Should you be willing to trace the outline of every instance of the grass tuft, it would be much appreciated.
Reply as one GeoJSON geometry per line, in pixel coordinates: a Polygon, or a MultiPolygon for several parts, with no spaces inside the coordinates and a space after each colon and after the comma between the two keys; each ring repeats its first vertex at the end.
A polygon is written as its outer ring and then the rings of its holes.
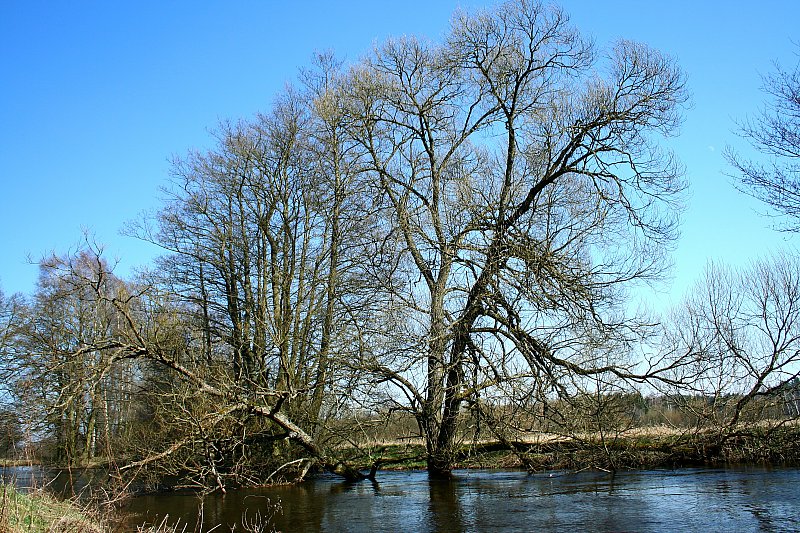
{"type": "Polygon", "coordinates": [[[82,511],[69,501],[61,501],[40,490],[27,493],[21,492],[10,485],[2,484],[0,488],[0,533],[101,533],[105,530],[99,520],[93,518],[82,511]]]}

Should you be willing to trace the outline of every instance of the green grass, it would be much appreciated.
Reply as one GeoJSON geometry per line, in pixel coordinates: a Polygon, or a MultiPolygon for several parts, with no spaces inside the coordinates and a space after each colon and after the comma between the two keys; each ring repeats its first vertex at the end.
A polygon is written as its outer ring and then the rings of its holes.
{"type": "Polygon", "coordinates": [[[97,520],[87,515],[69,501],[61,501],[41,491],[35,491],[27,494],[19,491],[9,485],[0,485],[0,531],[4,533],[29,533],[61,532],[86,533],[102,533],[104,529],[97,520]]]}

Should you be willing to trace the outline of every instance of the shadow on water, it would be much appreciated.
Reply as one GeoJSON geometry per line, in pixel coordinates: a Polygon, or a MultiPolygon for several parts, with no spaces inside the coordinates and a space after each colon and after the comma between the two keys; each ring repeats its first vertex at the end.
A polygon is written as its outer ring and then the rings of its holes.
{"type": "MultiPolygon", "coordinates": [[[[600,472],[530,474],[511,471],[457,471],[451,480],[429,479],[425,471],[380,472],[377,482],[345,483],[334,477],[322,477],[299,484],[233,491],[224,495],[215,493],[202,497],[190,492],[162,493],[131,498],[124,509],[127,531],[135,531],[137,525],[159,523],[167,514],[171,523],[178,522],[192,532],[200,516],[204,531],[242,530],[242,515],[251,520],[258,514],[269,518],[277,530],[284,532],[385,532],[596,531],[800,531],[800,493],[800,469],[688,469],[684,470],[624,472],[613,476],[600,472]]],[[[50,486],[55,490],[79,492],[94,482],[90,476],[61,471],[50,486]]],[[[17,468],[3,473],[21,485],[40,486],[51,470],[17,468]]]]}
{"type": "Polygon", "coordinates": [[[429,479],[429,499],[428,510],[429,524],[428,531],[452,532],[464,531],[463,512],[460,502],[457,480],[449,479],[429,479]]]}

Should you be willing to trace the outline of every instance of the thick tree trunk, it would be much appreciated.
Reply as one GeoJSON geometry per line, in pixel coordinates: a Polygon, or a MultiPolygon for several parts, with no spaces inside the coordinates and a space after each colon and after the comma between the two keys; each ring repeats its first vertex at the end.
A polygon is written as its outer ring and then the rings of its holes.
{"type": "Polygon", "coordinates": [[[461,365],[459,361],[453,365],[448,372],[446,382],[444,404],[441,421],[433,449],[433,453],[429,455],[428,462],[429,474],[435,477],[449,477],[454,462],[458,452],[458,429],[460,408],[462,401],[460,395],[462,379],[461,365]]]}

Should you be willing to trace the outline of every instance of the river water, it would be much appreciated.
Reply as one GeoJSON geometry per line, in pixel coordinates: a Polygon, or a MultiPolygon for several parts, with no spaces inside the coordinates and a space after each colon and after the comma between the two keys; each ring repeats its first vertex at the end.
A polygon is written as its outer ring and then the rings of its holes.
{"type": "Polygon", "coordinates": [[[642,471],[612,475],[597,472],[528,474],[524,472],[490,471],[457,471],[451,481],[430,480],[425,472],[379,472],[378,482],[344,483],[337,479],[326,477],[295,485],[212,495],[202,500],[190,494],[171,493],[137,497],[127,507],[131,524],[158,521],[166,514],[189,525],[191,531],[201,503],[205,526],[237,524],[245,510],[251,519],[256,512],[269,513],[279,501],[281,510],[274,515],[274,527],[283,532],[376,532],[613,531],[660,532],[664,531],[733,532],[760,531],[800,531],[800,469],[684,469],[672,471],[642,471]]]}
{"type": "MultiPolygon", "coordinates": [[[[158,523],[168,514],[170,524],[177,521],[189,531],[194,531],[197,517],[202,514],[203,532],[222,524],[215,531],[242,531],[242,515],[251,520],[258,514],[270,516],[275,529],[284,532],[482,532],[501,531],[632,532],[693,531],[701,532],[800,531],[800,469],[684,469],[669,471],[634,471],[612,475],[600,472],[528,474],[524,472],[488,470],[456,471],[452,480],[430,480],[425,471],[379,472],[377,482],[345,483],[336,478],[322,477],[296,485],[232,491],[225,495],[215,493],[202,498],[184,491],[132,497],[123,510],[127,517],[123,530],[132,531],[141,523],[158,523]]],[[[25,485],[29,471],[14,469],[15,482],[25,485]]]]}

